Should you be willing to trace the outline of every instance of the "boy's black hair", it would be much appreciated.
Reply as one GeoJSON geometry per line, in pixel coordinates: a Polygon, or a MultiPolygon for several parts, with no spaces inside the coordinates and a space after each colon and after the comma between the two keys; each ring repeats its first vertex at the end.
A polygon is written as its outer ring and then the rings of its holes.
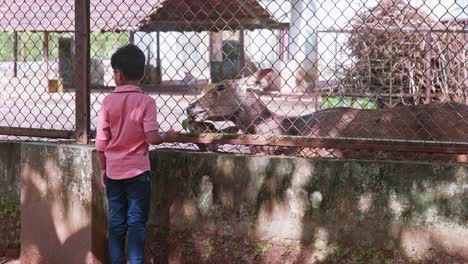
{"type": "Polygon", "coordinates": [[[136,45],[132,44],[128,44],[128,45],[121,47],[112,55],[111,60],[111,65],[114,70],[120,70],[124,76],[128,80],[139,80],[143,77],[145,68],[145,56],[143,52],[136,45]]]}

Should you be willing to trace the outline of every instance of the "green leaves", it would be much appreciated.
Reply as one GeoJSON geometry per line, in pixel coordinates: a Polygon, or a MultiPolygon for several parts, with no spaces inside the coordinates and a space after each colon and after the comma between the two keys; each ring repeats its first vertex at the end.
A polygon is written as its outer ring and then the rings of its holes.
{"type": "Polygon", "coordinates": [[[182,126],[185,131],[188,131],[189,124],[190,120],[188,117],[186,120],[185,118],[182,122],[182,126]]]}
{"type": "Polygon", "coordinates": [[[188,131],[189,129],[189,125],[195,115],[194,113],[189,113],[187,117],[187,118],[182,121],[182,126],[185,131],[188,131]]]}

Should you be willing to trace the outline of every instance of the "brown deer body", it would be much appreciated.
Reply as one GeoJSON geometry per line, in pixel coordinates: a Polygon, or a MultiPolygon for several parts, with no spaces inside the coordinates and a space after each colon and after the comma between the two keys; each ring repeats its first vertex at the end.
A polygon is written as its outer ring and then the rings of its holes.
{"type": "MultiPolygon", "coordinates": [[[[371,110],[366,110],[347,108],[337,108],[318,111],[311,114],[296,117],[278,115],[270,111],[267,107],[254,92],[247,89],[244,80],[228,80],[211,86],[211,90],[207,91],[204,96],[189,106],[188,111],[205,120],[218,121],[230,120],[244,133],[251,134],[276,135],[287,135],[317,137],[341,137],[379,139],[468,142],[468,105],[451,103],[396,107],[391,109],[371,110]]],[[[267,151],[271,153],[271,148],[267,151]]]]}

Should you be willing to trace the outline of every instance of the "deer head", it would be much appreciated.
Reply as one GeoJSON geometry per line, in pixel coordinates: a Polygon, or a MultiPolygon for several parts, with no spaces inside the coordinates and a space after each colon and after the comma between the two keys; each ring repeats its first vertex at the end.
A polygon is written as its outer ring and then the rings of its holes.
{"type": "Polygon", "coordinates": [[[252,77],[247,77],[247,78],[232,80],[225,80],[221,82],[213,84],[207,84],[202,88],[203,96],[193,103],[186,109],[187,113],[192,115],[199,119],[217,121],[222,121],[232,119],[238,111],[244,109],[244,106],[253,100],[258,100],[252,91],[257,89],[254,82],[252,83],[252,77]]]}

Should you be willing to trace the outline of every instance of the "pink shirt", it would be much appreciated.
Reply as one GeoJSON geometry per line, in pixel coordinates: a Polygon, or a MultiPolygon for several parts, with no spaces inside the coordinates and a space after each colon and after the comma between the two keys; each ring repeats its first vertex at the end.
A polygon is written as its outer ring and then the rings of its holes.
{"type": "Polygon", "coordinates": [[[97,129],[96,140],[96,150],[105,152],[106,160],[106,172],[108,177],[114,179],[125,179],[134,177],[146,171],[150,170],[150,165],[148,151],[149,145],[146,141],[145,132],[158,130],[159,126],[156,117],[156,104],[153,98],[144,94],[140,87],[132,85],[124,85],[116,87],[113,93],[106,96],[102,102],[97,129]]]}

